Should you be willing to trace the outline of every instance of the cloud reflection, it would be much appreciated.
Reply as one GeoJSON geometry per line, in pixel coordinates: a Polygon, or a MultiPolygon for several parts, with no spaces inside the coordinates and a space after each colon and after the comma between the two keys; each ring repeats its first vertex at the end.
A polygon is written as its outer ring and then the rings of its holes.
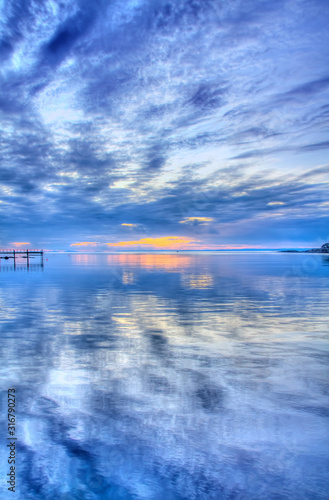
{"type": "Polygon", "coordinates": [[[324,465],[329,462],[328,450],[325,444],[328,428],[326,361],[327,306],[329,298],[327,282],[328,270],[323,255],[312,256],[318,264],[309,272],[303,265],[308,257],[285,254],[191,255],[63,255],[50,256],[43,275],[35,274],[31,280],[17,272],[14,280],[0,280],[1,328],[0,354],[7,363],[0,370],[0,380],[16,387],[20,395],[21,417],[19,499],[48,500],[86,496],[91,498],[199,500],[276,498],[282,492],[294,500],[308,496],[323,498],[329,484],[324,465]]]}
{"type": "Polygon", "coordinates": [[[182,275],[182,283],[183,287],[194,289],[204,289],[211,288],[214,284],[212,275],[208,274],[184,274],[186,275],[182,275]]]}

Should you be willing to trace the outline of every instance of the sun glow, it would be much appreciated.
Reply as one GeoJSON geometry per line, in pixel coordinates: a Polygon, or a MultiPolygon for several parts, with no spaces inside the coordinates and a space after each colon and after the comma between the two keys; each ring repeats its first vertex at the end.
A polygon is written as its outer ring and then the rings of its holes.
{"type": "Polygon", "coordinates": [[[96,242],[77,242],[79,243],[74,243],[69,246],[96,246],[99,244],[96,242]]]}
{"type": "Polygon", "coordinates": [[[115,243],[106,243],[110,247],[133,247],[140,246],[149,248],[164,249],[180,249],[190,247],[190,244],[198,243],[200,241],[191,239],[186,237],[180,236],[164,236],[166,237],[150,238],[143,238],[139,240],[127,241],[123,241],[115,243]]]}

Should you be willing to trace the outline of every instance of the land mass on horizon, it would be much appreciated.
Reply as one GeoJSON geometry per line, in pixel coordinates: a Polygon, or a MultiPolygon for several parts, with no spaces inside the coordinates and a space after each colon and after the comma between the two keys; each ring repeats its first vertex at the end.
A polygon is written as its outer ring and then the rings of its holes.
{"type": "Polygon", "coordinates": [[[290,249],[286,250],[281,250],[281,252],[298,253],[329,253],[329,243],[325,243],[319,248],[318,248],[303,250],[290,249]]]}

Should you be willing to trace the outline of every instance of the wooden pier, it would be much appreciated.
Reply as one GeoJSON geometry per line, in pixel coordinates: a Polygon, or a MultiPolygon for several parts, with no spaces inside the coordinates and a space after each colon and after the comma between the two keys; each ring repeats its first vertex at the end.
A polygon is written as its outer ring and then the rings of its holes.
{"type": "Polygon", "coordinates": [[[37,256],[40,256],[41,260],[40,264],[43,268],[43,260],[44,252],[43,250],[33,249],[0,249],[0,259],[4,259],[6,260],[13,259],[14,261],[14,269],[16,266],[16,259],[21,258],[27,259],[26,260],[26,264],[28,268],[30,265],[30,258],[37,256]]]}

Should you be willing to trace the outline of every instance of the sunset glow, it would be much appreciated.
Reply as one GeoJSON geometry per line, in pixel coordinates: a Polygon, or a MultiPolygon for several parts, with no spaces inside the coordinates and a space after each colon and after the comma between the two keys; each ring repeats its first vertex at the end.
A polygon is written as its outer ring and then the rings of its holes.
{"type": "Polygon", "coordinates": [[[94,247],[97,246],[98,243],[96,242],[77,242],[79,243],[74,243],[69,246],[90,246],[94,247]]]}

